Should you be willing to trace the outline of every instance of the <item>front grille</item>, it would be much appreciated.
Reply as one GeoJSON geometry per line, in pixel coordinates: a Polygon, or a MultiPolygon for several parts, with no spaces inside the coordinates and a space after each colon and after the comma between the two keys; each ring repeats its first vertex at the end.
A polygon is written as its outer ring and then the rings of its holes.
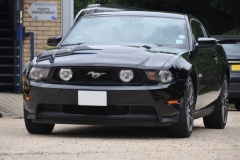
{"type": "Polygon", "coordinates": [[[115,68],[111,69],[113,68],[71,68],[73,71],[73,78],[69,81],[66,82],[62,80],[61,79],[59,76],[59,72],[61,68],[56,68],[53,75],[53,82],[62,83],[74,84],[78,84],[87,85],[87,84],[96,85],[103,84],[108,85],[115,84],[113,85],[120,84],[118,85],[127,84],[125,85],[129,84],[133,85],[133,84],[137,85],[141,84],[141,80],[139,76],[138,70],[133,70],[135,75],[133,80],[131,82],[127,83],[122,82],[119,78],[118,74],[121,69],[115,68]],[[103,74],[101,76],[97,77],[92,77],[92,76],[91,72],[103,74]]]}
{"type": "Polygon", "coordinates": [[[119,82],[118,74],[119,70],[104,69],[100,70],[94,69],[73,69],[74,75],[77,75],[73,77],[75,81],[90,81],[94,82],[99,81],[104,81],[102,82],[106,81],[119,82]],[[101,73],[106,73],[104,74],[99,77],[94,79],[90,73],[91,72],[97,72],[103,74],[101,73]]]}
{"type": "Polygon", "coordinates": [[[39,113],[44,112],[55,112],[55,113],[59,112],[69,114],[89,115],[118,115],[137,114],[150,114],[157,115],[156,109],[154,107],[150,106],[85,106],[71,105],[67,105],[49,104],[40,104],[38,107],[38,111],[39,113]]]}

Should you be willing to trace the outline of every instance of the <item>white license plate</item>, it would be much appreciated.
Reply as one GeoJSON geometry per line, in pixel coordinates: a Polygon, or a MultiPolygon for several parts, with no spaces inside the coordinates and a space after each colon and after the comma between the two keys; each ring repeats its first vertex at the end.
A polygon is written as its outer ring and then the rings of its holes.
{"type": "Polygon", "coordinates": [[[78,91],[78,105],[93,106],[107,106],[107,92],[105,91],[78,91]]]}

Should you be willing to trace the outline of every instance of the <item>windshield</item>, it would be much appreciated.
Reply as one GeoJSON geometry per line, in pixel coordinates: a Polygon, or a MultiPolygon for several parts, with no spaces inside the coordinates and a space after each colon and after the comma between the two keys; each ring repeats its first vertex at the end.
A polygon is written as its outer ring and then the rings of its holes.
{"type": "Polygon", "coordinates": [[[61,45],[73,44],[84,43],[125,43],[153,43],[159,45],[170,46],[180,48],[188,48],[186,29],[186,24],[185,20],[181,19],[166,18],[152,17],[142,17],[120,16],[114,16],[108,17],[102,16],[100,17],[86,17],[81,19],[74,27],[66,37],[63,41],[61,45]]]}
{"type": "Polygon", "coordinates": [[[223,47],[227,55],[231,55],[232,56],[236,55],[240,56],[240,42],[235,43],[237,44],[222,44],[223,47]]]}

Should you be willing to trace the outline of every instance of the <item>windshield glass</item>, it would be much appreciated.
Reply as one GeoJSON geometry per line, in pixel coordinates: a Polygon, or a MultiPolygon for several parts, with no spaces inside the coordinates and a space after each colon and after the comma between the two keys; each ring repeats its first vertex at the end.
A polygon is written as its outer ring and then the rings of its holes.
{"type": "Polygon", "coordinates": [[[153,43],[158,45],[171,46],[179,48],[188,48],[186,29],[186,24],[185,20],[181,19],[166,18],[152,17],[142,17],[120,16],[113,16],[107,17],[103,16],[99,17],[86,17],[81,19],[74,27],[66,37],[63,41],[61,45],[83,43],[119,43],[117,42],[124,43],[132,42],[137,43],[153,43]]]}
{"type": "Polygon", "coordinates": [[[227,55],[232,55],[232,56],[236,55],[240,56],[240,42],[235,43],[237,44],[222,44],[223,47],[227,55]]]}

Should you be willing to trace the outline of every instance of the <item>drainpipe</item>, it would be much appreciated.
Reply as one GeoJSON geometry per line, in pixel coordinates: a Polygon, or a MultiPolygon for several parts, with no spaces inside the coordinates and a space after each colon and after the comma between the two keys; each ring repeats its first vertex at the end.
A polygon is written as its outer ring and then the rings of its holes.
{"type": "Polygon", "coordinates": [[[30,46],[31,60],[34,56],[34,32],[26,32],[25,35],[27,37],[31,36],[30,37],[30,46]]]}

